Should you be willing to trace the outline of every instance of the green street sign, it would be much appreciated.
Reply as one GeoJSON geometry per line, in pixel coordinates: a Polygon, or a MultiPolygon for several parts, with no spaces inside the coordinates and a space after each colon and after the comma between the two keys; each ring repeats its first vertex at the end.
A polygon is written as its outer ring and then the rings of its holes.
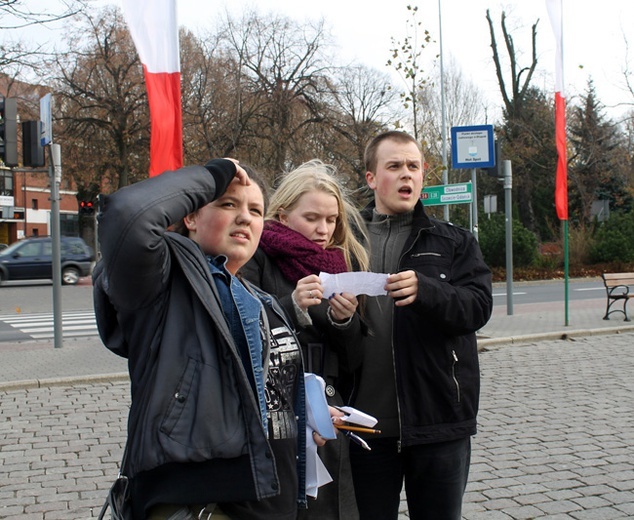
{"type": "Polygon", "coordinates": [[[428,186],[423,189],[421,196],[421,200],[424,206],[444,205],[469,203],[473,202],[472,187],[472,182],[433,186],[428,186]]]}

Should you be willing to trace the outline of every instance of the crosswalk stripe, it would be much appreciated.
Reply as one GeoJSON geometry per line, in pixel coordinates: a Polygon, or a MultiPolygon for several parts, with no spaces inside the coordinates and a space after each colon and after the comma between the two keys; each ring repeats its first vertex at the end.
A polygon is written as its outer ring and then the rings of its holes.
{"type": "MultiPolygon", "coordinates": [[[[47,321],[52,320],[54,316],[52,313],[42,314],[22,314],[0,315],[0,321],[3,321],[7,323],[17,323],[27,321],[27,322],[40,321],[47,321]]],[[[84,318],[95,319],[94,311],[89,311],[91,312],[62,313],[62,318],[84,318]]]]}
{"type": "MultiPolygon", "coordinates": [[[[35,314],[5,315],[0,315],[0,321],[23,333],[28,335],[35,339],[48,339],[54,337],[54,313],[33,313],[35,314]]],[[[72,312],[62,313],[62,336],[67,337],[89,336],[97,335],[98,331],[94,311],[78,311],[72,312]]]]}

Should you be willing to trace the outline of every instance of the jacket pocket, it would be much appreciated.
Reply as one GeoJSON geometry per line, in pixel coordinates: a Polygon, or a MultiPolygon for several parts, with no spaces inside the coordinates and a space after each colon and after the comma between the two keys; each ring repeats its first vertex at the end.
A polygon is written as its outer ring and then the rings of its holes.
{"type": "Polygon", "coordinates": [[[171,396],[170,402],[160,426],[161,444],[169,460],[177,462],[197,462],[216,457],[231,458],[246,453],[246,426],[243,420],[242,407],[238,393],[236,382],[230,374],[221,373],[217,366],[208,365],[194,359],[189,358],[179,381],[171,396]]]}
{"type": "Polygon", "coordinates": [[[407,257],[406,262],[403,266],[403,269],[412,269],[428,277],[444,282],[451,282],[451,261],[448,254],[438,251],[420,251],[411,254],[407,257]]]}

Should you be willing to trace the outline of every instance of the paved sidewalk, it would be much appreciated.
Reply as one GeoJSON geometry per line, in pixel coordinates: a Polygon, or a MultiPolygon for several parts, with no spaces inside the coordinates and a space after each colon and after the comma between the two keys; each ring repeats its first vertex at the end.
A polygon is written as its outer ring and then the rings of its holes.
{"type": "MultiPolygon", "coordinates": [[[[482,395],[478,434],[473,440],[473,461],[463,514],[465,520],[592,519],[610,520],[634,517],[634,377],[634,322],[624,322],[622,316],[603,321],[605,298],[570,303],[569,326],[565,326],[563,305],[515,305],[513,316],[506,316],[506,307],[496,307],[491,321],[479,332],[482,372],[482,395]]],[[[123,445],[129,402],[129,388],[126,361],[109,353],[95,337],[69,340],[56,350],[51,342],[0,343],[0,460],[0,519],[86,519],[97,515],[117,470],[123,445]]],[[[408,518],[405,501],[400,518],[408,518]]]]}

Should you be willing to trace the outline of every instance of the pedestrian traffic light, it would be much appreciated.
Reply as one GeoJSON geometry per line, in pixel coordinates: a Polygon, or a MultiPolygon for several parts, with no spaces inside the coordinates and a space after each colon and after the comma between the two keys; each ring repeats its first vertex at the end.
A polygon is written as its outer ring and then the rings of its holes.
{"type": "Polygon", "coordinates": [[[22,121],[23,155],[23,166],[40,167],[45,166],[44,149],[41,144],[41,121],[22,121]]]}
{"type": "Polygon", "coordinates": [[[0,95],[0,158],[6,166],[12,167],[18,165],[17,142],[17,104],[15,98],[7,98],[0,95]]]}
{"type": "Polygon", "coordinates": [[[86,215],[92,215],[94,212],[94,205],[93,201],[81,200],[79,206],[79,214],[86,215]]]}

